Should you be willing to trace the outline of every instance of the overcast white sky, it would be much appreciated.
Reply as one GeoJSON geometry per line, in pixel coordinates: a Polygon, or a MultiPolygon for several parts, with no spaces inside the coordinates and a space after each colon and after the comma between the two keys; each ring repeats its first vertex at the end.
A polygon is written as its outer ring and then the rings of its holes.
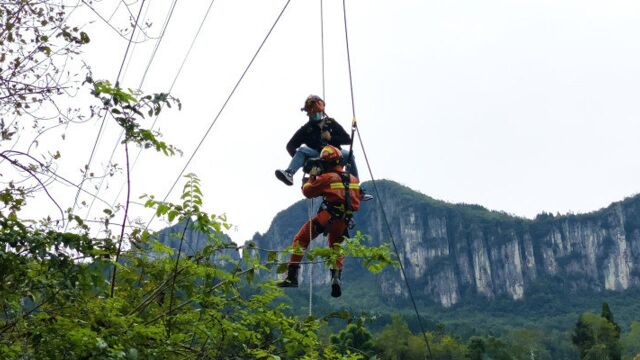
{"type": "MultiPolygon", "coordinates": [[[[356,109],[360,129],[375,177],[394,180],[435,198],[453,202],[472,203],[532,218],[539,212],[588,212],[640,191],[640,40],[640,2],[633,0],[523,0],[513,1],[347,0],[347,9],[356,109]]],[[[299,189],[300,173],[291,188],[275,179],[273,170],[285,167],[290,159],[284,147],[295,130],[307,120],[299,110],[307,94],[321,94],[320,0],[292,0],[288,9],[187,171],[197,173],[202,180],[206,209],[215,214],[226,213],[234,226],[231,237],[239,243],[266,229],[275,215],[302,197],[299,189]]],[[[282,0],[216,0],[202,33],[172,93],[183,101],[183,111],[166,111],[157,121],[166,141],[184,150],[185,156],[167,160],[147,149],[133,172],[133,197],[152,192],[162,199],[222,105],[286,1],[282,0]]],[[[180,0],[144,84],[145,92],[167,91],[210,0],[180,0]]],[[[326,92],[327,113],[349,129],[351,113],[341,0],[325,0],[326,92]]],[[[98,20],[86,28],[92,39],[84,56],[98,78],[114,80],[127,43],[98,20]]],[[[80,181],[78,169],[87,160],[100,123],[94,122],[69,129],[68,141],[63,147],[63,174],[80,181]]],[[[122,84],[137,88],[155,42],[149,41],[135,47],[122,84]]],[[[108,160],[120,130],[109,122],[92,166],[97,172],[108,160]]],[[[147,20],[154,23],[149,32],[157,35],[172,1],[147,1],[147,20]]],[[[122,176],[110,179],[102,196],[112,202],[122,183],[122,176]]],[[[108,17],[118,5],[118,0],[104,0],[95,7],[108,17]]],[[[354,149],[363,181],[370,180],[359,145],[354,149]]],[[[127,19],[121,6],[113,20],[124,25],[127,19]]],[[[133,216],[149,219],[149,213],[134,205],[133,216]]],[[[124,164],[124,151],[119,147],[114,161],[124,164]]],[[[91,216],[98,216],[104,206],[95,204],[91,216]]],[[[97,19],[93,13],[84,12],[80,19],[97,19]]],[[[182,182],[169,199],[177,199],[182,182]]],[[[132,11],[139,9],[140,1],[131,4],[132,11]]],[[[151,226],[157,229],[163,226],[158,220],[151,226]]],[[[75,192],[67,188],[67,201],[75,192]]]]}

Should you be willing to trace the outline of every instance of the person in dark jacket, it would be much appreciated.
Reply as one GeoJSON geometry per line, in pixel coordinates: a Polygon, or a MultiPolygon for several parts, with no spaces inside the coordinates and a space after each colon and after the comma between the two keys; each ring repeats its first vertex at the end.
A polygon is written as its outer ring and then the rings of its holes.
{"type": "MultiPolygon", "coordinates": [[[[350,145],[351,139],[343,127],[332,118],[328,117],[325,111],[325,103],[318,95],[310,95],[305,101],[304,107],[300,110],[306,112],[308,117],[308,122],[297,130],[293,136],[287,144],[286,148],[292,159],[286,170],[275,170],[276,177],[287,185],[293,185],[293,176],[304,164],[308,158],[317,158],[324,146],[331,145],[341,150],[342,156],[345,160],[349,158],[349,151],[346,147],[342,150],[341,145],[350,145]]],[[[349,170],[351,174],[357,177],[358,173],[352,153],[349,170]]]]}

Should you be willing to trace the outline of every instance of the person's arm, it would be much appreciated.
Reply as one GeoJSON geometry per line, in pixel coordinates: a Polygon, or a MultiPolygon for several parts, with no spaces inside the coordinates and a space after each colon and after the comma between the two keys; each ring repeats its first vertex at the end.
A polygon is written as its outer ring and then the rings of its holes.
{"type": "Polygon", "coordinates": [[[341,125],[332,119],[331,124],[332,127],[331,142],[334,145],[348,145],[352,142],[350,137],[341,125]]]}
{"type": "Polygon", "coordinates": [[[304,126],[299,129],[295,133],[287,144],[286,147],[287,152],[293,157],[295,153],[296,149],[302,145],[304,140],[304,126]]]}
{"type": "Polygon", "coordinates": [[[323,174],[319,176],[311,176],[305,184],[303,185],[302,190],[304,196],[308,198],[312,198],[320,196],[324,194],[324,189],[328,188],[331,181],[331,174],[323,174]]]}

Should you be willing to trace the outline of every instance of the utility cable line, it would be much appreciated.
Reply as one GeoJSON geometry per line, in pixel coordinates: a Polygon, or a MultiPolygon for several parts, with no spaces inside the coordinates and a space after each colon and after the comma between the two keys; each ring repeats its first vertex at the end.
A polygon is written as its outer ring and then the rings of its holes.
{"type": "Polygon", "coordinates": [[[387,230],[400,266],[401,272],[414,308],[421,331],[424,338],[427,349],[428,358],[433,359],[432,353],[428,338],[423,325],[422,320],[417,307],[409,281],[390,226],[374,176],[357,126],[356,118],[354,94],[352,71],[349,44],[347,21],[346,0],[343,0],[343,6],[344,26],[346,45],[349,80],[353,120],[352,121],[351,141],[347,164],[349,164],[353,156],[353,143],[356,130],[358,137],[373,185],[377,200],[384,220],[385,226],[387,230]]]}
{"type": "MultiPolygon", "coordinates": [[[[177,184],[191,162],[199,150],[215,124],[231,99],[262,49],[268,39],[284,13],[291,1],[292,0],[287,0],[285,4],[265,37],[237,82],[215,117],[187,161],[162,201],[165,202],[177,184]]],[[[155,213],[148,222],[147,228],[155,218],[155,213]]]]}
{"type": "MultiPolygon", "coordinates": [[[[215,0],[211,0],[208,8],[205,14],[195,35],[192,40],[189,48],[185,55],[168,91],[169,95],[171,93],[177,81],[180,76],[185,65],[195,44],[195,43],[199,36],[209,14],[212,8],[212,6],[215,0]]],[[[142,152],[142,149],[139,149],[137,154],[132,164],[131,172],[133,172],[138,162],[138,160],[142,152]]],[[[114,206],[127,183],[123,182],[112,204],[114,206]]],[[[154,118],[154,121],[149,129],[153,130],[161,114],[154,118]]]]}
{"type": "MultiPolygon", "coordinates": [[[[90,156],[84,172],[83,177],[79,185],[79,188],[76,194],[72,208],[72,212],[74,211],[76,206],[85,180],[89,171],[90,165],[92,161],[104,127],[107,115],[105,111],[98,133],[94,142],[90,156]]],[[[120,80],[121,73],[127,58],[134,36],[136,32],[135,29],[136,29],[146,0],[142,0],[142,2],[136,18],[134,26],[132,30],[131,36],[127,45],[118,74],[116,78],[116,85],[117,87],[120,80]]]]}
{"type": "MultiPolygon", "coordinates": [[[[99,19],[103,22],[117,34],[118,34],[118,36],[127,41],[129,41],[120,31],[111,24],[110,19],[107,19],[101,14],[89,3],[85,0],[82,0],[82,3],[86,5],[93,13],[97,15],[99,19]]],[[[144,40],[140,41],[134,41],[134,43],[140,43],[145,41],[147,40],[144,40]]],[[[135,31],[135,29],[134,28],[132,31],[132,36],[135,31]]],[[[136,26],[137,28],[137,23],[136,26]]]]}
{"type": "MultiPolygon", "coordinates": [[[[164,22],[160,37],[159,38],[154,47],[154,49],[147,63],[145,72],[138,85],[138,89],[141,89],[145,81],[147,73],[149,69],[155,58],[158,49],[164,37],[166,30],[174,12],[177,0],[173,0],[172,6],[164,22]]],[[[124,135],[124,129],[122,129],[114,146],[108,161],[106,163],[105,168],[109,166],[113,159],[116,151],[121,142],[124,135]]],[[[89,218],[95,201],[95,197],[89,206],[86,215],[85,220],[89,218]]],[[[97,193],[101,192],[105,179],[103,178],[99,184],[97,189],[97,193]]],[[[119,198],[120,193],[124,187],[124,183],[118,195],[119,198]]],[[[112,206],[114,208],[117,197],[112,206]]],[[[140,153],[138,151],[138,156],[140,153]]]]}
{"type": "MultiPolygon", "coordinates": [[[[129,15],[130,19],[131,20],[135,20],[135,17],[131,10],[129,6],[124,0],[120,0],[120,1],[125,7],[125,8],[129,15]]],[[[150,36],[145,30],[142,26],[139,26],[140,32],[148,39],[154,39],[155,37],[150,36]]]]}
{"type": "MultiPolygon", "coordinates": [[[[130,179],[133,168],[129,164],[129,156],[127,144],[125,142],[125,147],[127,163],[127,181],[121,188],[114,202],[114,207],[124,186],[127,185],[127,201],[125,208],[124,220],[121,231],[120,240],[118,247],[118,254],[120,253],[121,246],[125,228],[123,227],[127,221],[130,223],[127,215],[128,211],[130,191],[130,179]]],[[[175,7],[177,0],[174,0],[173,5],[164,24],[161,37],[155,47],[139,86],[141,89],[145,80],[147,72],[157,52],[157,50],[163,38],[169,23],[174,13],[175,7]]],[[[179,75],[194,44],[211,9],[214,0],[212,0],[206,13],[186,55],[177,74],[176,75],[169,91],[171,91],[179,75]]],[[[116,267],[114,266],[112,275],[111,286],[111,295],[112,297],[115,289],[116,275],[116,267]]],[[[111,156],[110,163],[118,144],[116,144],[111,156]]],[[[136,157],[135,161],[137,161],[142,149],[140,149],[136,157]]],[[[156,116],[151,128],[154,127],[158,117],[156,116]]],[[[87,217],[89,217],[90,209],[88,210],[87,217]]],[[[124,130],[120,136],[121,138],[124,133],[124,130]]],[[[117,262],[118,255],[115,256],[117,262]]],[[[147,225],[145,231],[149,226],[147,225]]]]}
{"type": "Polygon", "coordinates": [[[170,21],[173,16],[177,4],[177,0],[173,0],[170,10],[166,19],[163,25],[159,40],[155,44],[151,57],[146,67],[139,85],[139,90],[145,81],[147,74],[156,55],[159,47],[162,42],[170,21]]]}
{"type": "MultiPolygon", "coordinates": [[[[123,78],[127,76],[129,68],[133,59],[135,55],[134,55],[137,48],[137,42],[134,42],[134,46],[132,49],[130,56],[129,56],[125,67],[123,73],[123,78]]],[[[152,4],[149,4],[145,9],[142,19],[147,19],[147,16],[152,4]]],[[[160,38],[158,37],[146,37],[150,40],[157,40],[160,38]]],[[[136,34],[136,39],[140,39],[141,38],[140,31],[137,36],[136,34]]],[[[146,40],[141,42],[139,43],[146,42],[146,40]]],[[[145,34],[143,33],[143,35],[147,35],[145,34]]]]}

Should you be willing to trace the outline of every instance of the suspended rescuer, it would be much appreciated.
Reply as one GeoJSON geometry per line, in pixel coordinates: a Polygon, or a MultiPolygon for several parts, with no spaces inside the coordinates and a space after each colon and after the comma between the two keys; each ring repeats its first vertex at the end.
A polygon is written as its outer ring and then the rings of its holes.
{"type": "MultiPolygon", "coordinates": [[[[308,122],[298,129],[287,144],[286,148],[292,159],[286,170],[275,170],[276,177],[287,185],[293,185],[293,175],[304,165],[306,160],[310,158],[317,158],[325,145],[331,145],[340,149],[343,159],[348,159],[348,149],[341,149],[340,145],[350,145],[351,139],[343,127],[332,118],[328,117],[325,111],[325,103],[318,95],[309,95],[305,101],[303,108],[300,110],[306,112],[308,117],[308,122]]],[[[358,173],[352,153],[349,171],[358,178],[358,173]]]]}
{"type": "MultiPolygon", "coordinates": [[[[322,196],[323,200],[316,216],[301,227],[293,240],[294,249],[303,250],[308,247],[310,240],[314,239],[321,234],[328,234],[329,247],[341,243],[348,234],[348,227],[354,212],[359,209],[361,196],[359,182],[357,177],[344,171],[342,151],[334,146],[328,145],[323,148],[320,154],[318,165],[309,171],[311,177],[303,184],[302,191],[305,197],[310,198],[322,196]]],[[[287,277],[276,284],[280,287],[298,287],[298,272],[304,255],[293,253],[289,260],[287,277]]],[[[338,298],[341,294],[341,277],[343,258],[340,256],[335,267],[331,269],[331,295],[338,298]]]]}

